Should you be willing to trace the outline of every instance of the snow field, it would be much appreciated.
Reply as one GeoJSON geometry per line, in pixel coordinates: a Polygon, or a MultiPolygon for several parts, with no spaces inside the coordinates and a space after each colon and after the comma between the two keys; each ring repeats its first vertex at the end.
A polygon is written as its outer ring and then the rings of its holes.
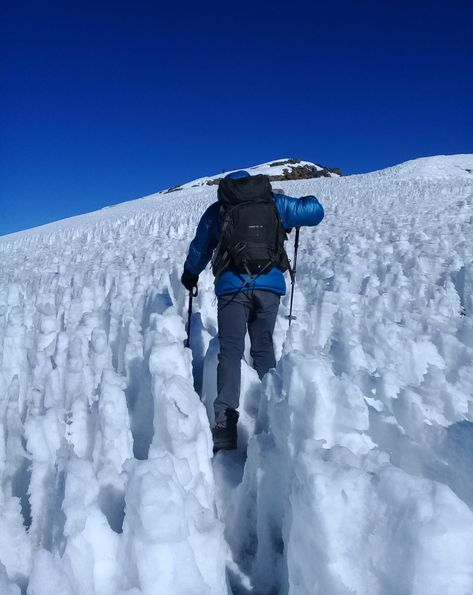
{"type": "Polygon", "coordinates": [[[470,238],[473,220],[473,157],[455,156],[420,160],[369,175],[277,183],[289,196],[316,194],[326,209],[326,219],[316,230],[302,229],[295,300],[296,321],[287,329],[288,295],[283,300],[274,336],[279,365],[260,384],[247,354],[243,363],[239,451],[211,456],[211,440],[206,411],[212,418],[217,353],[216,310],[211,272],[202,273],[192,321],[191,350],[184,348],[187,299],[178,281],[188,245],[203,209],[215,199],[216,187],[199,187],[151,197],[0,239],[0,509],[0,594],[180,595],[235,594],[348,595],[469,595],[473,590],[473,423],[473,245],[470,238]]]}
{"type": "MultiPolygon", "coordinates": [[[[370,176],[324,181],[316,193],[327,208],[326,221],[316,230],[302,229],[298,272],[297,319],[286,335],[282,318],[275,335],[281,356],[277,369],[264,379],[255,435],[250,440],[244,475],[230,506],[225,532],[235,558],[250,580],[256,593],[411,594],[453,593],[465,595],[473,591],[472,483],[465,475],[473,463],[472,446],[473,345],[470,291],[473,268],[473,246],[470,240],[473,220],[473,184],[463,179],[398,181],[395,173],[371,182],[370,176]]],[[[309,194],[309,181],[298,183],[299,194],[309,194]]],[[[236,582],[235,592],[247,592],[236,582]]]]}
{"type": "Polygon", "coordinates": [[[225,548],[222,525],[216,517],[211,456],[211,437],[205,411],[192,387],[191,351],[184,348],[183,300],[175,307],[180,262],[170,259],[177,243],[184,250],[182,238],[190,234],[188,227],[173,217],[171,200],[162,214],[155,200],[152,204],[157,213],[151,220],[149,213],[108,223],[63,230],[14,242],[19,252],[3,244],[1,250],[13,256],[2,272],[2,289],[0,294],[2,439],[0,443],[2,487],[0,558],[6,570],[0,578],[11,591],[16,583],[30,595],[62,594],[175,593],[226,593],[225,548]],[[130,241],[122,241],[131,232],[130,241]]]}

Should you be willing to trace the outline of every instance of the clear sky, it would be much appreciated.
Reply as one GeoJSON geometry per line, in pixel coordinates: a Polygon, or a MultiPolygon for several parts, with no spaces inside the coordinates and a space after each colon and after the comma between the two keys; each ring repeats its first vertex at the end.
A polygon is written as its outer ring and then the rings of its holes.
{"type": "Polygon", "coordinates": [[[1,0],[0,51],[0,235],[136,198],[194,178],[284,157],[295,157],[340,168],[346,173],[367,172],[414,158],[436,154],[473,153],[473,4],[472,0],[388,2],[266,1],[175,2],[145,1],[1,0]]]}

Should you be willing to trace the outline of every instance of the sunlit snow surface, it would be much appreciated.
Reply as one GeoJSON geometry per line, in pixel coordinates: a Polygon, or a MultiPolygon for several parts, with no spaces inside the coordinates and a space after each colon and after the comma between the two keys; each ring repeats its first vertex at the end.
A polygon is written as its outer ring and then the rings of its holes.
{"type": "Polygon", "coordinates": [[[276,183],[290,196],[317,194],[326,209],[326,218],[317,229],[302,228],[295,298],[296,320],[287,332],[288,297],[283,300],[275,335],[278,365],[260,384],[248,361],[243,362],[240,449],[211,458],[211,439],[206,412],[215,396],[216,310],[211,272],[202,273],[194,309],[191,350],[184,348],[187,301],[179,280],[188,245],[202,211],[216,198],[216,187],[202,186],[146,198],[0,239],[0,594],[5,595],[215,595],[235,594],[350,595],[472,595],[473,579],[473,155],[421,159],[368,175],[276,183]]]}

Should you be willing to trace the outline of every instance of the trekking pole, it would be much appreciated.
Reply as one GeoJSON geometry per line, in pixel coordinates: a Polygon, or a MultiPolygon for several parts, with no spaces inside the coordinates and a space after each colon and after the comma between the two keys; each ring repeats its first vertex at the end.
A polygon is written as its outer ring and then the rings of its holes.
{"type": "Polygon", "coordinates": [[[188,317],[187,332],[187,340],[185,345],[186,347],[190,347],[191,324],[192,310],[193,297],[196,297],[198,294],[198,287],[196,286],[192,288],[192,289],[189,293],[188,317]]]}
{"type": "Polygon", "coordinates": [[[299,237],[300,227],[296,227],[295,239],[294,246],[294,262],[292,270],[291,279],[291,289],[290,308],[290,312],[287,318],[289,322],[290,327],[292,320],[296,320],[297,317],[292,315],[293,303],[295,282],[296,280],[297,256],[299,244],[299,237]]]}

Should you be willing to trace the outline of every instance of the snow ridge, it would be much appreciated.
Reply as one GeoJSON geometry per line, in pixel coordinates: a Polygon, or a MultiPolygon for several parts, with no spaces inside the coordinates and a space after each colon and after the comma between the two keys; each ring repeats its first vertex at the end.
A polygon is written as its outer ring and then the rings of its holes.
{"type": "Polygon", "coordinates": [[[428,158],[364,176],[277,182],[289,196],[316,194],[326,207],[326,219],[318,229],[302,229],[295,303],[297,318],[288,332],[284,298],[275,334],[278,365],[260,384],[247,353],[243,363],[240,450],[211,457],[211,440],[205,407],[211,416],[218,348],[213,281],[209,270],[202,273],[192,326],[192,351],[184,347],[187,303],[179,279],[188,244],[203,209],[215,199],[216,187],[203,186],[150,197],[0,239],[0,567],[0,592],[10,595],[75,595],[272,594],[467,595],[473,591],[473,404],[473,248],[471,239],[473,211],[473,155],[428,158]]]}

